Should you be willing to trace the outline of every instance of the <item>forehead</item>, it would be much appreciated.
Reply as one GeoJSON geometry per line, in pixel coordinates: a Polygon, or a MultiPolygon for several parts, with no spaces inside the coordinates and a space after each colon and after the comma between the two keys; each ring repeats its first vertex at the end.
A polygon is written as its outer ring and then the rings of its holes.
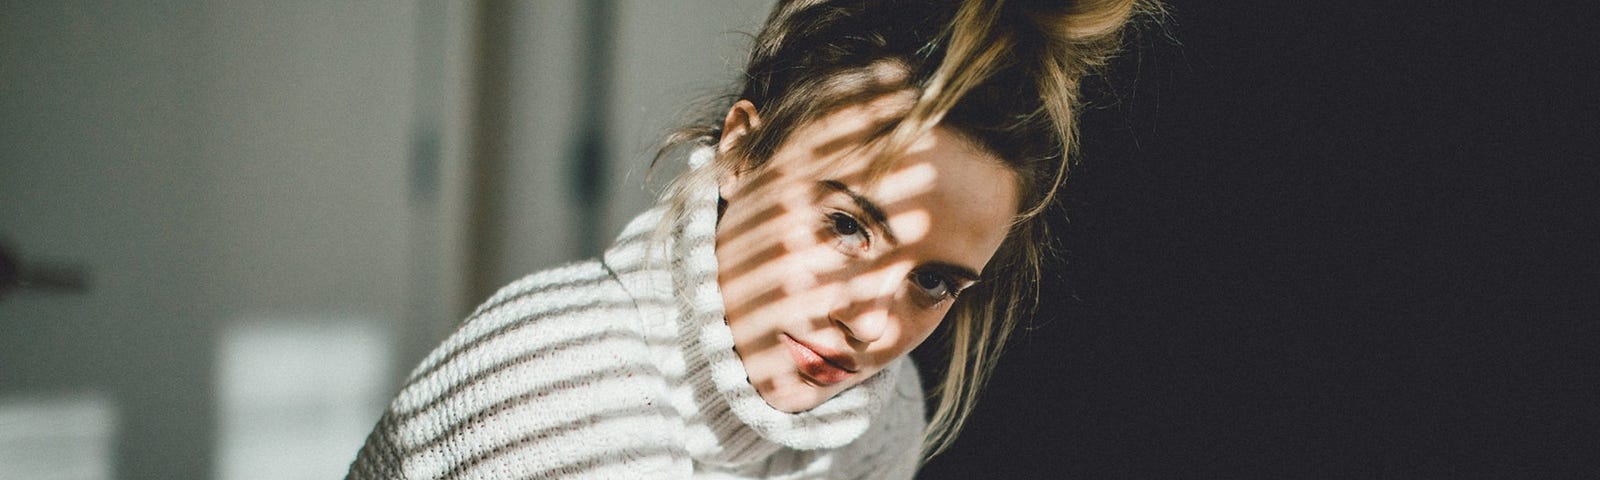
{"type": "Polygon", "coordinates": [[[896,159],[886,172],[874,180],[864,175],[866,160],[859,161],[852,175],[847,176],[844,181],[881,206],[901,243],[917,248],[931,248],[978,270],[982,267],[1004,239],[1018,203],[1014,174],[999,162],[947,130],[937,129],[913,146],[904,157],[896,159]]]}
{"type": "Polygon", "coordinates": [[[870,103],[846,108],[796,130],[767,165],[781,176],[807,185],[830,179],[844,184],[882,209],[903,247],[980,269],[1002,242],[1018,204],[1015,174],[1002,162],[954,132],[940,127],[914,142],[902,156],[889,160],[881,175],[872,175],[871,163],[878,160],[873,149],[865,147],[887,119],[892,120],[899,111],[870,103]]]}
{"type": "MultiPolygon", "coordinates": [[[[777,166],[783,175],[798,175],[817,178],[842,178],[853,175],[864,169],[875,175],[896,167],[903,168],[916,157],[956,157],[987,162],[1009,171],[999,159],[955,131],[940,127],[919,139],[901,155],[889,157],[880,154],[884,137],[907,112],[915,98],[906,92],[898,92],[880,96],[872,100],[845,106],[799,126],[783,137],[783,143],[768,161],[758,169],[777,166]]],[[[877,184],[877,178],[868,178],[860,184],[877,184]]]]}

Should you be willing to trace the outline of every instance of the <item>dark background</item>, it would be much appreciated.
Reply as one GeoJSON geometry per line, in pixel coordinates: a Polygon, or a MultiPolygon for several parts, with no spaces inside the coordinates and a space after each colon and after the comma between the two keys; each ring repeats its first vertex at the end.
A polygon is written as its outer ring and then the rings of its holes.
{"type": "Polygon", "coordinates": [[[1588,173],[1597,159],[1600,71],[1594,61],[1600,5],[1579,1],[1560,6],[1516,2],[1467,7],[1468,2],[1387,2],[1367,9],[1338,2],[1173,2],[1164,24],[1143,26],[1105,77],[1085,84],[1091,107],[1082,114],[1082,157],[1052,224],[1061,239],[1062,260],[1050,270],[1038,318],[1016,335],[967,429],[953,448],[924,468],[921,478],[1600,478],[1600,325],[1596,321],[1596,177],[1588,173]]]}

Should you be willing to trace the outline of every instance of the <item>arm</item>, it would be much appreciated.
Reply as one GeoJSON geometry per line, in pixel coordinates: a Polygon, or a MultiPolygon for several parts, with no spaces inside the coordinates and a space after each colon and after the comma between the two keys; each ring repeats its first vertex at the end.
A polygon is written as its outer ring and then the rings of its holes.
{"type": "Polygon", "coordinates": [[[643,333],[638,330],[633,303],[602,268],[593,262],[542,272],[504,288],[423,361],[385,413],[351,467],[348,479],[435,478],[615,477],[678,468],[680,453],[672,448],[675,431],[659,397],[659,380],[643,333]]]}

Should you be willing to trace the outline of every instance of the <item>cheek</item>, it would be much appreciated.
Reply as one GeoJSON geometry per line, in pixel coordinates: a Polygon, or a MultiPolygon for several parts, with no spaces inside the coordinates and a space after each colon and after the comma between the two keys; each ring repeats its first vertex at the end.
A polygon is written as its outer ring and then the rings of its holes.
{"type": "Polygon", "coordinates": [[[880,362],[885,364],[909,353],[924,342],[939,326],[949,310],[948,306],[927,310],[916,307],[903,306],[900,308],[913,309],[911,313],[896,316],[900,320],[894,324],[894,331],[889,332],[894,340],[890,342],[882,342],[881,348],[872,353],[880,362]]]}
{"type": "Polygon", "coordinates": [[[836,286],[832,280],[845,266],[830,239],[819,233],[820,227],[812,226],[817,222],[796,218],[791,220],[792,230],[783,241],[787,253],[781,260],[781,266],[773,271],[787,298],[801,302],[813,303],[823,300],[836,286]]]}
{"type": "Polygon", "coordinates": [[[948,307],[927,312],[921,317],[906,323],[903,333],[905,339],[903,347],[907,351],[913,349],[926,340],[931,334],[940,325],[944,315],[948,312],[948,307]]]}
{"type": "Polygon", "coordinates": [[[783,268],[773,272],[779,277],[775,279],[784,294],[784,300],[794,303],[802,304],[813,301],[815,296],[819,295],[819,290],[822,285],[819,277],[812,272],[812,265],[816,262],[808,257],[807,252],[802,250],[789,254],[785,260],[783,268]]]}

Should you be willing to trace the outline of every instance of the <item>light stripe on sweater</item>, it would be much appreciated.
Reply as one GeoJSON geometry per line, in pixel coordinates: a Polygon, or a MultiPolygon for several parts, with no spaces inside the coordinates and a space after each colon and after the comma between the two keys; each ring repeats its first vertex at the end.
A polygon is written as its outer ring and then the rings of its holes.
{"type": "Polygon", "coordinates": [[[723,318],[714,251],[716,186],[702,186],[682,218],[666,219],[660,207],[636,218],[602,260],[582,262],[530,275],[498,291],[418,366],[376,426],[349,471],[351,479],[546,478],[909,478],[914,471],[923,418],[920,384],[906,359],[809,411],[794,415],[770,408],[749,385],[723,318]],[[651,235],[661,221],[673,222],[669,236],[651,235]]]}

